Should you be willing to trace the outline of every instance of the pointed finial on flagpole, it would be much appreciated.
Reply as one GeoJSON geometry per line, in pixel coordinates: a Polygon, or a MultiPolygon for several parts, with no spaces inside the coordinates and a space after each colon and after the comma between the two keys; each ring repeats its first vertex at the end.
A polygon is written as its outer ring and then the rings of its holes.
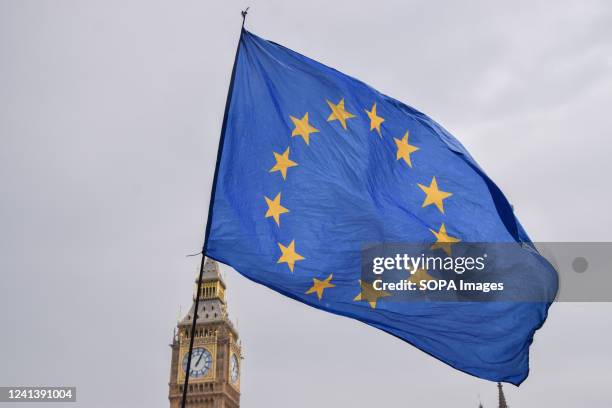
{"type": "Polygon", "coordinates": [[[248,11],[250,7],[247,7],[245,10],[241,11],[242,18],[243,18],[242,26],[244,29],[244,26],[247,14],[248,14],[248,11]]]}

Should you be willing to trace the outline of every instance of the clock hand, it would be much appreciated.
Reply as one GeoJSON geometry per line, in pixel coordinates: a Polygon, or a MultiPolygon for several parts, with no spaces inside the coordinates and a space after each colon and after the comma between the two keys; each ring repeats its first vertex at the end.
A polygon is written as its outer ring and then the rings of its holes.
{"type": "Polygon", "coordinates": [[[197,366],[202,358],[202,357],[204,354],[205,353],[201,353],[198,359],[195,364],[197,366]]]}

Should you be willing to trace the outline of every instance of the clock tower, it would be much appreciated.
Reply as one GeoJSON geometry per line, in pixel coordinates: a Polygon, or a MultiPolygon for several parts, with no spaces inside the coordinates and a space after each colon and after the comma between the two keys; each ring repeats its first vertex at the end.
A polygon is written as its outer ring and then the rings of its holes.
{"type": "Polygon", "coordinates": [[[218,264],[210,259],[206,258],[200,293],[194,294],[194,302],[188,314],[178,323],[171,347],[172,352],[169,388],[170,408],[180,408],[188,355],[192,321],[195,311],[195,295],[199,296],[197,316],[186,405],[191,408],[239,408],[240,390],[241,348],[236,330],[228,317],[225,295],[226,287],[221,277],[218,264]]]}

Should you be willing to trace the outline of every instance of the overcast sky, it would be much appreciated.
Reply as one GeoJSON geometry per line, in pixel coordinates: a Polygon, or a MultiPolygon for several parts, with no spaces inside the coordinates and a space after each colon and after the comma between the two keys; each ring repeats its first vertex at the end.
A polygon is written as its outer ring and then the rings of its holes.
{"type": "MultiPolygon", "coordinates": [[[[338,69],[432,116],[460,139],[513,203],[517,214],[534,241],[610,241],[612,90],[612,4],[608,1],[426,1],[368,2],[319,0],[301,1],[52,1],[0,0],[0,325],[0,385],[77,385],[79,407],[167,407],[171,335],[179,312],[189,306],[199,259],[184,257],[201,247],[224,104],[240,25],[239,9],[250,6],[247,29],[338,69]]],[[[242,407],[252,407],[477,407],[479,395],[486,408],[496,405],[496,385],[456,371],[398,339],[354,321],[312,309],[255,284],[223,266],[229,293],[230,313],[243,338],[242,407]]],[[[610,304],[566,304],[553,304],[548,320],[531,347],[531,375],[520,388],[506,385],[506,395],[512,407],[609,407],[611,403],[612,323],[610,304]]]]}

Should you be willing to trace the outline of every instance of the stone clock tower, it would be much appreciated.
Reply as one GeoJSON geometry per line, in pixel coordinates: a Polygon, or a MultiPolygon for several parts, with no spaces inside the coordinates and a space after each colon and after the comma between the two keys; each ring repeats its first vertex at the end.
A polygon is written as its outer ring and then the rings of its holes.
{"type": "MultiPolygon", "coordinates": [[[[218,264],[214,260],[206,259],[199,299],[196,325],[186,406],[193,408],[239,408],[240,390],[241,346],[238,340],[238,334],[228,317],[225,296],[226,287],[221,277],[218,264]]],[[[177,332],[171,345],[172,351],[169,390],[170,408],[180,408],[190,340],[192,320],[195,306],[195,301],[188,314],[178,323],[177,332]]]]}

